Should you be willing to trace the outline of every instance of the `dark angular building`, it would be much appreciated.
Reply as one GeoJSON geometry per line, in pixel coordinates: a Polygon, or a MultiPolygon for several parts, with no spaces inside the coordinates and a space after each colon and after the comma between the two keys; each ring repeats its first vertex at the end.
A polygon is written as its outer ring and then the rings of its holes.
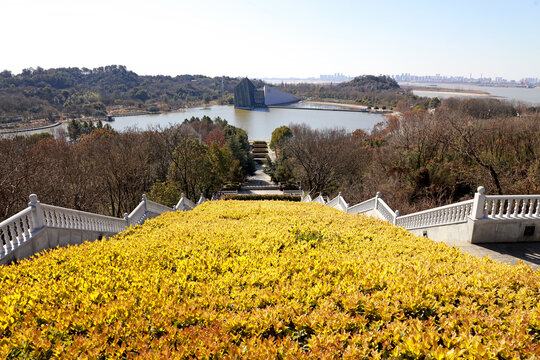
{"type": "Polygon", "coordinates": [[[261,89],[257,89],[253,83],[248,78],[244,78],[234,89],[234,104],[235,108],[246,109],[250,109],[270,106],[275,105],[281,105],[293,103],[299,101],[300,99],[290,94],[280,91],[269,86],[265,86],[261,89]]]}

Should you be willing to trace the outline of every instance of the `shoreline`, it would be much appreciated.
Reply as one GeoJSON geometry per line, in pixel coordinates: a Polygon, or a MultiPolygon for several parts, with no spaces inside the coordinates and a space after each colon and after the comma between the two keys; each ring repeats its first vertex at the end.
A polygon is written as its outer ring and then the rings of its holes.
{"type": "Polygon", "coordinates": [[[63,123],[58,121],[56,123],[48,125],[37,127],[20,129],[6,130],[0,130],[0,135],[9,134],[13,134],[23,132],[27,132],[41,130],[56,127],[61,125],[63,123]]]}
{"type": "Polygon", "coordinates": [[[407,87],[408,90],[415,92],[415,91],[424,93],[435,94],[443,94],[459,96],[466,96],[487,97],[497,97],[486,91],[478,90],[468,90],[452,89],[444,88],[422,87],[407,87]]]}
{"type": "MultiPolygon", "coordinates": [[[[344,108],[343,110],[334,109],[334,111],[346,111],[361,112],[377,114],[386,114],[393,113],[393,110],[385,109],[368,109],[368,107],[364,105],[350,104],[346,103],[342,103],[323,101],[304,101],[303,103],[309,104],[322,105],[335,106],[344,108]],[[344,109],[346,108],[350,110],[344,109]]],[[[333,110],[331,109],[311,109],[314,110],[333,110]]]]}

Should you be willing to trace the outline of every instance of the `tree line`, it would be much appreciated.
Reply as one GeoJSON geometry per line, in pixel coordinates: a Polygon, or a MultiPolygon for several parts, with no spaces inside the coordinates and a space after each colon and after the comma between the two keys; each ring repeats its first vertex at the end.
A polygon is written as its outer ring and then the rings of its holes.
{"type": "Polygon", "coordinates": [[[347,201],[354,204],[372,197],[379,191],[392,208],[407,213],[471,198],[479,185],[485,186],[488,194],[523,194],[540,193],[540,118],[534,108],[516,108],[507,102],[491,99],[443,100],[438,109],[428,110],[418,108],[388,117],[386,121],[377,125],[370,133],[358,130],[351,133],[338,129],[315,130],[306,125],[294,125],[286,129],[275,129],[271,144],[277,151],[278,159],[274,162],[268,160],[267,171],[275,181],[295,183],[301,181],[302,188],[316,195],[320,193],[332,197],[341,191],[347,201]]]}
{"type": "Polygon", "coordinates": [[[240,79],[224,76],[214,78],[202,75],[156,76],[145,76],[137,74],[120,65],[111,65],[92,69],[72,67],[51,69],[35,68],[24,69],[20,74],[13,74],[9,71],[0,72],[0,118],[15,115],[27,118],[57,118],[61,115],[72,117],[89,116],[103,116],[107,114],[107,109],[117,107],[131,107],[149,111],[154,109],[166,111],[177,108],[215,101],[219,102],[232,103],[233,90],[240,79]]]}
{"type": "Polygon", "coordinates": [[[386,76],[365,75],[357,77],[350,81],[334,84],[298,83],[300,84],[283,84],[279,85],[280,89],[291,93],[297,96],[314,100],[328,100],[333,101],[337,100],[344,101],[373,108],[391,109],[395,109],[399,111],[407,110],[416,106],[420,106],[425,108],[432,107],[436,107],[436,104],[430,104],[430,98],[418,97],[411,92],[401,88],[395,80],[386,76]]]}
{"type": "Polygon", "coordinates": [[[26,207],[29,194],[36,193],[43,203],[120,217],[126,212],[132,211],[140,201],[142,193],[147,193],[151,199],[173,206],[179,199],[182,191],[191,199],[197,199],[202,193],[208,198],[228,183],[239,183],[254,171],[253,159],[250,153],[247,133],[243,130],[230,125],[224,120],[217,118],[213,120],[206,116],[202,118],[192,118],[179,125],[164,129],[156,128],[142,131],[134,129],[120,133],[106,127],[95,127],[89,133],[79,134],[76,140],[68,137],[53,138],[50,134],[39,134],[26,137],[19,136],[12,139],[0,139],[0,218],[4,219],[26,207]]]}

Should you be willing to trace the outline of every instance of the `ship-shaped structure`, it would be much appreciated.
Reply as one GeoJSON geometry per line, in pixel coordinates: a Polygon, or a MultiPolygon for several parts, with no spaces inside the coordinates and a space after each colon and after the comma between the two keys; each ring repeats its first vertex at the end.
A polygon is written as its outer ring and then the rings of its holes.
{"type": "Polygon", "coordinates": [[[287,105],[293,103],[298,102],[300,99],[293,95],[279,90],[267,85],[262,88],[257,89],[253,83],[248,78],[244,78],[234,89],[234,108],[245,109],[263,108],[271,106],[287,105]]]}

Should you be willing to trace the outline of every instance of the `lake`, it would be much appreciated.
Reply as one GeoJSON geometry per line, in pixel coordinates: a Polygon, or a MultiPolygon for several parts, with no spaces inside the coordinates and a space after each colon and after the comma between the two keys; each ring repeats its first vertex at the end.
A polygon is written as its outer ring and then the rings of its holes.
{"type": "MultiPolygon", "coordinates": [[[[232,106],[216,105],[216,106],[192,108],[180,112],[150,115],[140,115],[115,118],[115,121],[109,123],[113,129],[120,131],[134,127],[141,129],[146,129],[152,126],[160,126],[165,127],[181,123],[187,118],[208,116],[213,119],[219,116],[230,124],[243,129],[247,131],[250,140],[270,140],[272,131],[280,126],[294,124],[308,124],[312,129],[341,128],[351,132],[357,129],[369,131],[378,123],[386,120],[384,115],[350,111],[330,111],[301,108],[280,108],[258,109],[252,111],[236,109],[232,106]]],[[[59,127],[35,132],[49,132],[54,134],[68,127],[65,123],[59,127]]]]}

